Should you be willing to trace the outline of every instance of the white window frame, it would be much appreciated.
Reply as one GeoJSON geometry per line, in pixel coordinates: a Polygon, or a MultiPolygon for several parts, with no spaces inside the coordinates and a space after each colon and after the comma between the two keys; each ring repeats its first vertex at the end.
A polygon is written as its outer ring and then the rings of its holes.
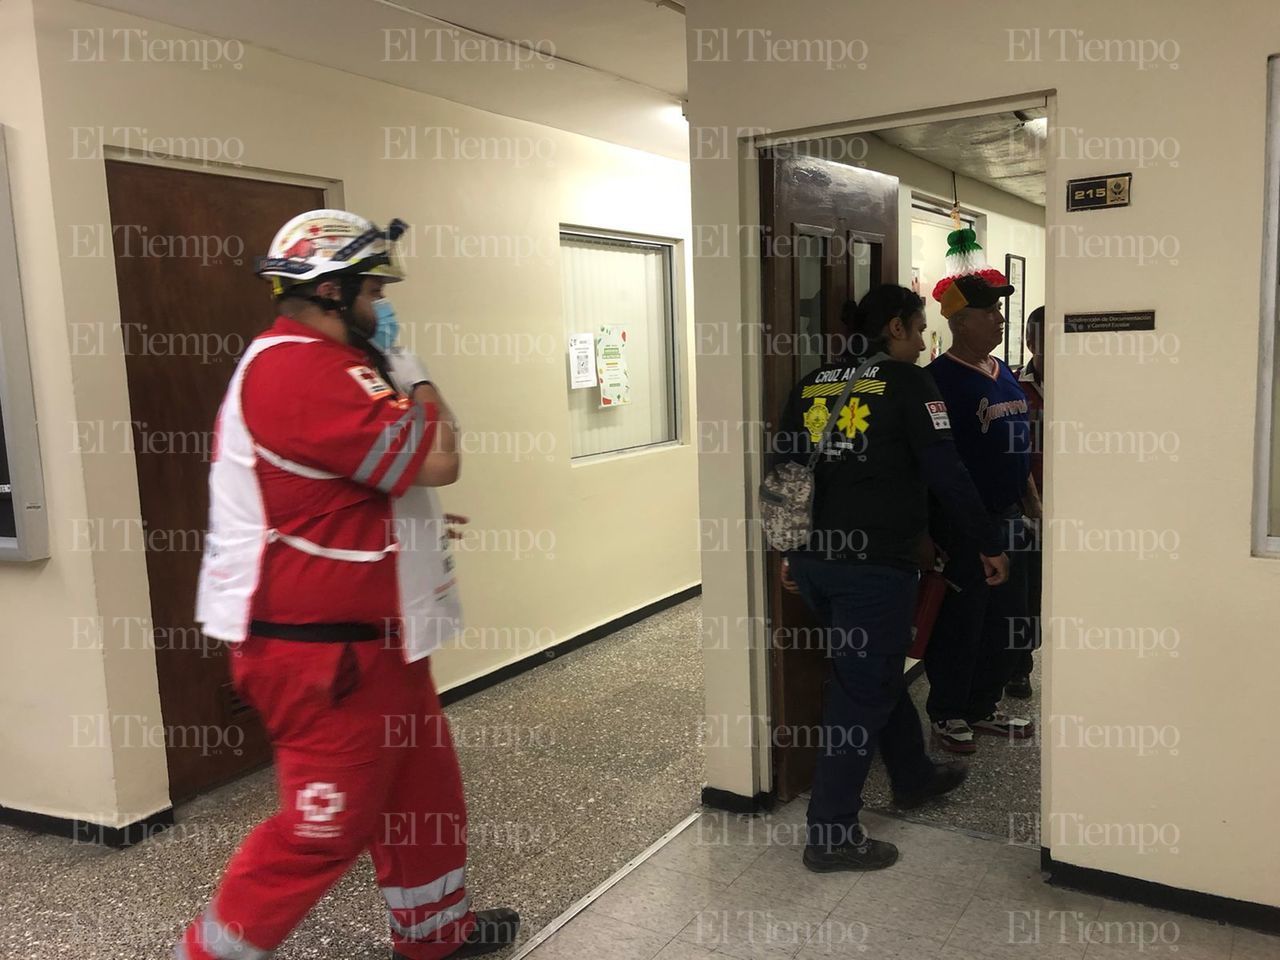
{"type": "Polygon", "coordinates": [[[1268,63],[1268,92],[1264,218],[1257,411],[1256,424],[1253,555],[1280,558],[1280,536],[1270,533],[1270,508],[1272,484],[1280,479],[1272,474],[1273,414],[1276,384],[1276,336],[1279,323],[1277,287],[1280,282],[1280,56],[1272,56],[1268,63]]]}
{"type": "Polygon", "coordinates": [[[684,398],[683,385],[681,325],[678,310],[677,284],[681,275],[677,267],[680,249],[677,241],[663,238],[561,224],[558,240],[603,241],[640,248],[659,249],[663,254],[666,283],[666,311],[670,350],[669,372],[671,389],[671,438],[639,445],[579,455],[571,455],[570,461],[573,466],[585,465],[609,459],[635,455],[684,444],[684,398]]]}
{"type": "Polygon", "coordinates": [[[37,561],[50,557],[49,531],[37,415],[23,301],[15,215],[11,201],[10,168],[5,145],[8,128],[0,124],[0,289],[6,290],[7,296],[0,303],[0,415],[3,419],[3,435],[10,478],[9,489],[3,492],[11,499],[15,531],[14,537],[0,537],[0,561],[37,561]]]}

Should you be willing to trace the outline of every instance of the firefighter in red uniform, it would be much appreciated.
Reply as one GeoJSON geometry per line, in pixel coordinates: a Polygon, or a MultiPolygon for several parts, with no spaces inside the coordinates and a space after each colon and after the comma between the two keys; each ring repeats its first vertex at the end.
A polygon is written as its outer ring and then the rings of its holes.
{"type": "Polygon", "coordinates": [[[179,960],[261,960],[277,947],[363,851],[369,850],[387,906],[395,959],[425,960],[486,954],[513,942],[520,918],[511,910],[472,911],[465,886],[466,812],[458,761],[431,677],[428,654],[457,628],[446,536],[429,487],[451,484],[459,473],[456,426],[448,406],[416,358],[395,346],[395,319],[381,288],[402,278],[392,258],[400,221],[385,230],[345,211],[321,210],[300,215],[281,229],[257,272],[272,281],[280,317],[245,351],[219,411],[210,481],[210,525],[200,579],[197,617],[207,634],[226,641],[236,689],[257,709],[273,741],[280,810],[252,831],[232,858],[207,909],[187,930],[174,951],[179,960]]]}

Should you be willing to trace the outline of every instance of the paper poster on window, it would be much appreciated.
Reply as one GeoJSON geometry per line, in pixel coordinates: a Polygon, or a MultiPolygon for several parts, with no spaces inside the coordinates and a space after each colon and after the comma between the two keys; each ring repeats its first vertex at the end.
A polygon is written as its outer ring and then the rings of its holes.
{"type": "Polygon", "coordinates": [[[600,325],[595,340],[597,373],[600,389],[600,408],[621,406],[631,403],[628,370],[626,356],[626,330],[622,324],[600,325]]]}
{"type": "Polygon", "coordinates": [[[569,356],[571,380],[571,389],[589,388],[597,385],[597,379],[594,337],[590,332],[569,335],[569,356]]]}

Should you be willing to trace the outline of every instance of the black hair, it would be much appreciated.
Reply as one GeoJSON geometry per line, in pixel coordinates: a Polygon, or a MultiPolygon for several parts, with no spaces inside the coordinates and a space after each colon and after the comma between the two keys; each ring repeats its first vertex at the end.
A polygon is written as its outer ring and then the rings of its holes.
{"type": "Polygon", "coordinates": [[[274,299],[278,304],[290,299],[295,299],[311,302],[325,310],[349,310],[362,290],[364,277],[360,275],[344,275],[339,273],[319,277],[309,282],[288,287],[274,299]],[[317,292],[320,284],[327,281],[338,282],[341,293],[341,299],[337,301],[319,297],[317,292]]]}
{"type": "Polygon", "coordinates": [[[872,289],[857,303],[849,299],[842,311],[841,319],[849,331],[866,339],[868,346],[873,348],[883,344],[887,327],[894,318],[905,320],[925,308],[925,300],[910,289],[892,284],[883,284],[872,289]]]}
{"type": "Polygon", "coordinates": [[[1027,327],[1034,325],[1039,325],[1043,326],[1044,318],[1044,307],[1040,306],[1031,311],[1026,320],[1025,325],[1027,327]]]}
{"type": "Polygon", "coordinates": [[[370,335],[352,320],[350,311],[363,288],[364,275],[338,273],[320,277],[310,282],[289,287],[274,298],[278,307],[291,300],[312,304],[324,310],[338,312],[347,331],[349,344],[364,351],[369,359],[370,363],[387,382],[392,382],[385,355],[369,339],[370,335]],[[338,282],[340,291],[340,299],[321,297],[317,292],[320,284],[327,281],[338,282]]]}

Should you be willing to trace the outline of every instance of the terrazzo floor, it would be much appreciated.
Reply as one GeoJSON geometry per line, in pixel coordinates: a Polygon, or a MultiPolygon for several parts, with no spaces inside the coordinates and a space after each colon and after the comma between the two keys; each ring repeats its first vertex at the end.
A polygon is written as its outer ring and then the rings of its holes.
{"type": "MultiPolygon", "coordinates": [[[[926,732],[926,745],[936,760],[965,759],[969,762],[969,776],[965,783],[942,803],[934,803],[910,812],[909,819],[973,831],[1022,843],[1039,842],[1036,831],[1040,810],[1041,704],[1041,653],[1037,653],[1032,677],[1033,697],[1025,700],[1006,699],[1001,706],[1006,713],[1033,719],[1037,722],[1037,736],[1020,741],[988,736],[977,736],[977,752],[966,757],[950,754],[933,744],[926,732]]],[[[863,793],[867,809],[898,813],[892,804],[891,792],[883,764],[875,762],[863,793]]],[[[922,676],[911,685],[911,694],[923,723],[928,723],[924,706],[929,690],[927,679],[922,676]]]]}
{"type": "MultiPolygon", "coordinates": [[[[704,766],[696,735],[703,704],[699,600],[691,600],[447,708],[467,785],[471,841],[467,883],[477,908],[507,903],[524,917],[521,940],[527,939],[693,811],[699,802],[704,766]]],[[[0,959],[157,960],[168,958],[183,927],[207,902],[222,866],[246,833],[275,809],[274,777],[265,769],[177,809],[177,826],[120,852],[0,825],[0,959]]],[[[366,856],[335,886],[276,953],[277,960],[387,960],[386,912],[366,856]]]]}
{"type": "MultiPolygon", "coordinates": [[[[471,843],[468,883],[476,906],[509,904],[523,913],[522,944],[697,807],[704,773],[697,728],[702,710],[699,601],[695,598],[448,708],[468,791],[471,843]]],[[[165,958],[182,927],[207,901],[222,865],[246,833],[275,808],[274,779],[266,769],[178,808],[178,825],[126,850],[116,851],[0,826],[0,958],[165,958]]],[[[1003,836],[1030,811],[1038,811],[1039,743],[1014,744],[984,739],[967,784],[946,802],[914,811],[911,818],[1003,836]]],[[[282,958],[385,958],[385,911],[368,860],[363,858],[328,894],[275,956],[282,958]]],[[[876,763],[865,793],[868,809],[893,810],[882,766],[876,763]]],[[[912,694],[922,705],[928,684],[918,681],[912,694]]],[[[1033,716],[1039,712],[1038,697],[1023,707],[1033,716]]]]}
{"type": "Polygon", "coordinates": [[[891,869],[870,873],[813,874],[801,865],[805,801],[798,800],[765,817],[736,817],[709,811],[537,946],[527,960],[880,960],[1112,960],[1280,960],[1280,939],[1251,931],[1045,885],[1040,877],[1038,849],[875,814],[863,814],[870,833],[898,844],[901,858],[891,869]]]}

